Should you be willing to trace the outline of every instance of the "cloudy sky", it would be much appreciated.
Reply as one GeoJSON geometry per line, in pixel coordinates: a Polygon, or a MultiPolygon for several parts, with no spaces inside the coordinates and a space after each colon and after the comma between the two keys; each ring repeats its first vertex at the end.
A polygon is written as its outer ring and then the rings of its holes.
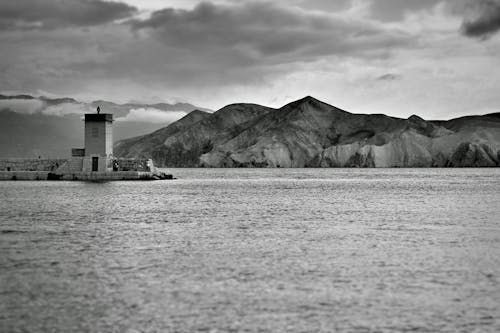
{"type": "Polygon", "coordinates": [[[200,1],[196,0],[18,0],[0,2],[0,91],[4,93],[26,93],[74,97],[82,100],[105,99],[119,102],[140,101],[181,100],[216,109],[233,102],[252,102],[277,107],[308,94],[334,105],[355,113],[383,113],[404,118],[416,113],[428,119],[444,119],[467,114],[479,114],[500,111],[500,0],[263,0],[259,1],[227,0],[200,1]]]}

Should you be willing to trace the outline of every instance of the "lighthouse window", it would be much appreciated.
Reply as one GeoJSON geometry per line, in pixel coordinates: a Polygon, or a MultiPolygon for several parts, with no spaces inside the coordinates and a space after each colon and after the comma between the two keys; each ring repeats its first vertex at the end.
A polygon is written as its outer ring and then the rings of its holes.
{"type": "Polygon", "coordinates": [[[99,135],[98,129],[99,128],[95,127],[93,128],[92,129],[92,137],[98,137],[99,135]]]}

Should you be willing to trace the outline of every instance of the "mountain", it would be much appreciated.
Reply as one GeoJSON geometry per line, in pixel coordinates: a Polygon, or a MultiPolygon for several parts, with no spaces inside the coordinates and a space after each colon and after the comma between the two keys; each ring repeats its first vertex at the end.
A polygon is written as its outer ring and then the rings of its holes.
{"type": "Polygon", "coordinates": [[[176,122],[166,127],[156,131],[150,134],[120,141],[115,144],[114,149],[114,154],[123,157],[146,157],[150,158],[153,152],[158,149],[161,149],[166,138],[174,135],[186,129],[192,125],[209,116],[209,113],[198,110],[195,110],[176,122]]]}
{"type": "Polygon", "coordinates": [[[161,131],[142,137],[130,139],[116,144],[116,156],[127,157],[141,156],[154,159],[160,165],[179,166],[183,167],[198,166],[200,156],[211,151],[214,147],[218,147],[239,133],[255,119],[274,109],[252,104],[234,104],[226,107],[212,114],[206,114],[200,115],[199,119],[191,119],[189,115],[161,131]]]}
{"type": "Polygon", "coordinates": [[[406,119],[391,117],[381,114],[353,114],[310,97],[306,97],[277,109],[251,104],[235,104],[227,106],[212,114],[201,114],[197,117],[186,117],[154,133],[118,142],[114,154],[125,157],[139,156],[153,158],[157,166],[174,167],[445,167],[500,166],[500,114],[466,117],[443,121],[427,121],[417,116],[406,119]]]}
{"type": "Polygon", "coordinates": [[[32,157],[40,155],[46,157],[67,157],[72,147],[83,147],[83,125],[81,120],[83,113],[94,112],[98,105],[104,113],[113,113],[115,119],[114,128],[114,137],[115,141],[146,134],[162,128],[169,124],[174,122],[194,110],[199,109],[210,112],[210,110],[201,108],[187,103],[170,104],[166,103],[145,104],[133,103],[119,104],[107,101],[95,101],[91,103],[84,103],[68,97],[62,98],[35,97],[30,95],[16,95],[12,96],[0,95],[0,157],[32,157]]]}

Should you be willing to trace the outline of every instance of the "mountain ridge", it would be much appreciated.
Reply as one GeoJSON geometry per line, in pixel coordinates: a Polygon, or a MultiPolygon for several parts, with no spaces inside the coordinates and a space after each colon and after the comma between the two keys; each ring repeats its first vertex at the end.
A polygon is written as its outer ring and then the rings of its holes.
{"type": "Polygon", "coordinates": [[[407,119],[378,114],[354,114],[318,100],[310,95],[276,109],[254,104],[231,104],[174,133],[166,133],[162,138],[156,137],[154,148],[150,145],[148,135],[142,136],[140,142],[133,138],[119,144],[116,154],[123,157],[152,157],[157,165],[168,167],[415,167],[498,166],[500,162],[500,118],[496,113],[482,116],[462,117],[445,121],[427,121],[414,114],[407,119]],[[129,146],[135,147],[130,151],[129,146]]]}

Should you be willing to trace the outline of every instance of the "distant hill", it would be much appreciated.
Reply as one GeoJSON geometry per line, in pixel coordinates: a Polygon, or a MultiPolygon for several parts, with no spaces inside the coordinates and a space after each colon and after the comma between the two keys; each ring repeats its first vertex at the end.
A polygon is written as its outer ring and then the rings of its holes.
{"type": "Polygon", "coordinates": [[[157,161],[159,165],[178,166],[186,167],[199,165],[200,156],[211,151],[215,145],[224,142],[226,137],[232,137],[236,135],[242,130],[240,126],[272,110],[258,105],[246,104],[236,104],[227,106],[213,114],[205,113],[198,113],[196,117],[189,115],[165,128],[152,134],[119,142],[115,146],[117,156],[129,157],[138,156],[152,158],[157,161]]]}
{"type": "Polygon", "coordinates": [[[213,114],[197,112],[151,134],[116,142],[115,154],[124,157],[152,157],[157,165],[169,167],[447,167],[491,167],[500,165],[500,114],[459,118],[446,121],[427,121],[417,116],[406,119],[395,118],[380,114],[353,114],[322,102],[311,97],[307,97],[277,109],[251,104],[235,104],[227,106],[213,114]]]}
{"type": "Polygon", "coordinates": [[[165,138],[167,138],[183,131],[192,125],[209,116],[209,113],[197,110],[195,110],[184,117],[180,120],[166,127],[156,131],[150,134],[120,141],[115,144],[114,149],[114,154],[118,156],[129,157],[127,156],[140,157],[146,156],[150,159],[154,151],[162,149],[165,138]]]}
{"type": "Polygon", "coordinates": [[[116,141],[153,132],[168,125],[196,109],[212,112],[209,110],[185,103],[170,104],[166,103],[144,104],[135,103],[119,104],[107,101],[97,101],[90,103],[84,103],[71,98],[60,98],[36,97],[29,95],[18,95],[12,96],[0,95],[0,157],[32,157],[40,155],[46,157],[67,157],[72,147],[83,147],[83,125],[81,119],[83,114],[87,112],[95,112],[96,107],[100,106],[102,112],[113,113],[115,121],[114,130],[114,140],[116,141]]]}

